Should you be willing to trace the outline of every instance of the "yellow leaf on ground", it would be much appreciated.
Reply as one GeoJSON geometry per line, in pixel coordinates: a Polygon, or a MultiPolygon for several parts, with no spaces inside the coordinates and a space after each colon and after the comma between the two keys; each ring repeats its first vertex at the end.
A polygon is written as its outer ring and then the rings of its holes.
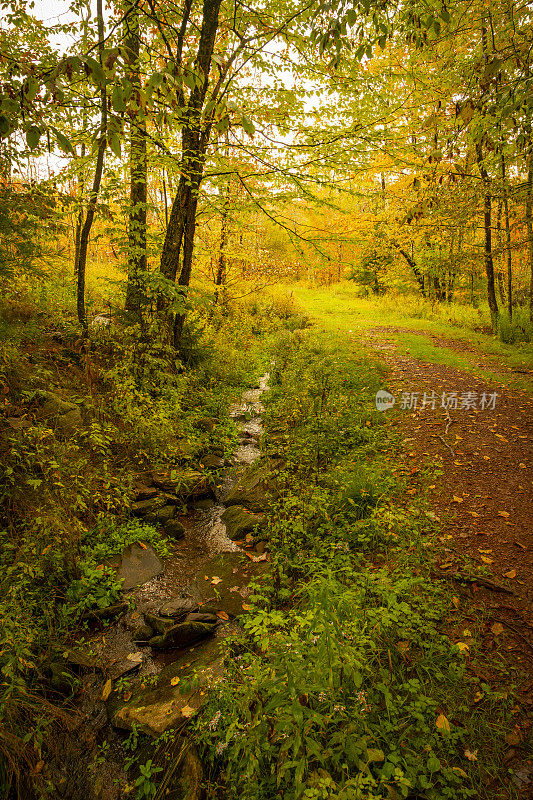
{"type": "Polygon", "coordinates": [[[459,608],[460,606],[460,599],[457,597],[452,597],[452,602],[455,608],[459,608]]]}
{"type": "Polygon", "coordinates": [[[437,729],[444,733],[450,733],[451,728],[448,720],[444,714],[441,714],[437,717],[436,724],[437,729]]]}
{"type": "Polygon", "coordinates": [[[493,549],[484,549],[478,548],[478,551],[481,553],[486,554],[494,552],[491,550],[493,549]]]}
{"type": "Polygon", "coordinates": [[[478,749],[471,751],[469,749],[465,749],[464,754],[466,758],[470,761],[477,761],[477,757],[478,749]]]}
{"type": "Polygon", "coordinates": [[[103,702],[107,701],[107,700],[112,692],[112,681],[110,677],[106,682],[103,688],[102,693],[102,700],[103,702]]]}
{"type": "Polygon", "coordinates": [[[467,513],[473,517],[477,517],[476,518],[480,516],[477,512],[467,510],[466,513],[467,513]]]}
{"type": "Polygon", "coordinates": [[[180,679],[180,677],[178,676],[174,676],[171,680],[170,682],[171,686],[175,686],[179,683],[180,679]]]}
{"type": "Polygon", "coordinates": [[[252,608],[251,605],[244,603],[242,603],[242,609],[246,611],[251,609],[252,608]]]}
{"type": "Polygon", "coordinates": [[[452,499],[452,502],[459,503],[463,503],[463,498],[461,498],[459,497],[454,495],[452,499]]]}
{"type": "Polygon", "coordinates": [[[498,515],[502,517],[507,518],[510,516],[509,512],[503,511],[497,511],[498,515]]]}
{"type": "Polygon", "coordinates": [[[223,581],[222,580],[221,578],[217,576],[213,576],[212,580],[211,581],[211,585],[216,585],[223,581]]]}
{"type": "Polygon", "coordinates": [[[517,573],[515,569],[514,569],[504,573],[504,576],[511,579],[515,578],[517,573]]]}
{"type": "Polygon", "coordinates": [[[468,652],[469,650],[469,645],[463,642],[457,642],[456,645],[461,652],[468,652]]]}
{"type": "Polygon", "coordinates": [[[491,564],[494,563],[494,560],[489,558],[485,556],[481,556],[481,560],[485,563],[487,564],[491,564]]]}
{"type": "Polygon", "coordinates": [[[187,718],[191,717],[195,712],[196,714],[196,709],[193,708],[189,706],[186,706],[180,709],[183,716],[187,718]]]}
{"type": "Polygon", "coordinates": [[[217,614],[218,617],[224,620],[229,620],[229,615],[224,611],[218,611],[217,614]]]}
{"type": "Polygon", "coordinates": [[[502,624],[500,623],[494,623],[491,627],[491,632],[492,630],[493,634],[497,636],[503,633],[504,628],[502,624]]]}

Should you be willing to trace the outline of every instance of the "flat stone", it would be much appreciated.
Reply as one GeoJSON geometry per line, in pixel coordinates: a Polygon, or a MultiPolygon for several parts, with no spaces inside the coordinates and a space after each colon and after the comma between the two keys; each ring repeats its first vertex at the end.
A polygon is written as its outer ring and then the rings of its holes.
{"type": "Polygon", "coordinates": [[[201,471],[190,470],[173,470],[169,472],[152,472],[152,478],[153,484],[163,491],[171,493],[183,499],[199,497],[209,494],[210,490],[206,477],[201,471]]]}
{"type": "Polygon", "coordinates": [[[270,469],[262,465],[247,470],[234,487],[222,500],[227,507],[236,505],[245,507],[251,511],[256,512],[261,512],[266,510],[270,504],[270,497],[274,487],[274,483],[269,474],[270,469]]]}
{"type": "Polygon", "coordinates": [[[211,559],[203,566],[202,571],[197,577],[194,584],[202,597],[200,611],[205,613],[206,609],[222,610],[234,617],[244,613],[243,605],[250,593],[248,585],[252,579],[264,572],[269,564],[265,562],[253,562],[240,551],[219,554],[211,559]]]}
{"type": "Polygon", "coordinates": [[[155,737],[160,736],[164,731],[184,725],[189,718],[189,708],[198,711],[208,699],[207,689],[222,679],[224,669],[218,641],[212,640],[192,654],[187,654],[166,667],[160,674],[157,686],[152,689],[138,690],[128,703],[112,713],[112,724],[119,729],[131,730],[134,724],[140,732],[155,737]],[[198,677],[198,685],[193,690],[186,682],[194,673],[198,677]],[[186,709],[186,714],[182,714],[182,709],[186,709]]]}
{"type": "Polygon", "coordinates": [[[131,504],[131,513],[135,516],[144,517],[150,514],[154,514],[168,503],[167,502],[166,498],[158,493],[156,496],[142,500],[136,501],[131,504]]]}
{"type": "Polygon", "coordinates": [[[201,465],[207,469],[219,469],[224,467],[224,458],[218,456],[213,454],[208,454],[201,458],[201,465]]]}
{"type": "Polygon", "coordinates": [[[193,612],[198,608],[198,604],[201,599],[199,593],[197,598],[187,597],[180,597],[170,600],[159,608],[159,614],[171,618],[176,618],[184,615],[188,613],[193,612]]]}
{"type": "Polygon", "coordinates": [[[147,582],[158,575],[163,571],[163,565],[159,558],[152,548],[148,545],[142,546],[136,543],[126,547],[123,552],[118,572],[118,577],[123,579],[123,589],[126,591],[147,582]]]}
{"type": "Polygon", "coordinates": [[[146,612],[143,614],[145,623],[153,632],[151,638],[153,637],[154,633],[160,635],[164,635],[173,624],[171,619],[167,618],[162,618],[150,613],[146,612]]]}

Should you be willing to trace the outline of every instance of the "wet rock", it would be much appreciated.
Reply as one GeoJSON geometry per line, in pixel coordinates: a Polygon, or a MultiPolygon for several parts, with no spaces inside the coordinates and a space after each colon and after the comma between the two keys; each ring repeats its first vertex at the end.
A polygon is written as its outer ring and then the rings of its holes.
{"type": "Polygon", "coordinates": [[[145,521],[149,523],[163,526],[173,518],[176,513],[176,506],[173,504],[169,504],[164,506],[156,511],[145,516],[145,521]]]}
{"type": "Polygon", "coordinates": [[[201,598],[199,594],[197,598],[189,597],[180,597],[172,599],[159,608],[159,614],[171,618],[176,618],[195,611],[201,598]]]}
{"type": "Polygon", "coordinates": [[[208,454],[201,458],[201,465],[208,469],[219,469],[224,467],[224,458],[213,454],[208,454]]]}
{"type": "Polygon", "coordinates": [[[214,632],[216,625],[203,622],[183,622],[172,626],[166,631],[164,635],[155,636],[149,640],[150,646],[156,649],[162,650],[182,648],[190,645],[199,640],[208,636],[214,632]]]}
{"type": "Polygon", "coordinates": [[[176,540],[182,539],[185,535],[185,529],[182,523],[175,519],[171,519],[166,522],[163,526],[165,533],[170,537],[176,540]]]}
{"type": "Polygon", "coordinates": [[[123,552],[118,572],[118,578],[123,578],[123,589],[126,591],[147,582],[158,575],[163,571],[163,567],[162,563],[152,548],[148,545],[142,546],[136,543],[126,547],[123,552]]]}
{"type": "MultiPolygon", "coordinates": [[[[155,633],[159,635],[164,635],[173,624],[171,619],[167,618],[162,618],[150,613],[146,612],[143,615],[146,625],[155,633]]],[[[151,638],[153,637],[153,633],[151,638]]]]}
{"type": "Polygon", "coordinates": [[[132,635],[133,641],[141,643],[147,643],[149,639],[153,637],[154,633],[151,627],[145,624],[140,626],[136,628],[132,635]]]}
{"type": "Polygon", "coordinates": [[[155,498],[158,494],[159,491],[156,487],[150,486],[137,485],[134,487],[135,491],[135,501],[138,502],[145,500],[149,500],[155,498]]]}
{"type": "Polygon", "coordinates": [[[131,504],[131,511],[132,515],[140,517],[145,517],[150,514],[155,514],[167,504],[166,498],[158,493],[156,496],[142,500],[136,501],[131,504]]]}
{"type": "Polygon", "coordinates": [[[222,610],[232,617],[238,616],[244,612],[242,605],[250,594],[250,590],[248,585],[253,578],[261,574],[268,566],[266,562],[254,563],[240,551],[239,551],[220,554],[212,558],[202,567],[202,571],[195,581],[195,585],[202,596],[203,604],[200,605],[200,611],[222,610]]]}
{"type": "Polygon", "coordinates": [[[239,480],[235,486],[223,499],[224,504],[229,507],[234,505],[243,506],[254,512],[262,512],[269,508],[271,497],[277,494],[275,471],[281,467],[281,461],[262,462],[248,469],[239,480]]]}
{"type": "Polygon", "coordinates": [[[142,652],[137,653],[133,653],[125,659],[122,659],[110,665],[108,672],[109,677],[113,680],[115,680],[121,677],[131,674],[139,669],[142,663],[142,652]]]}
{"type": "Polygon", "coordinates": [[[258,554],[263,554],[265,551],[268,543],[263,540],[256,542],[254,549],[258,554]]]}
{"type": "Polygon", "coordinates": [[[204,511],[208,510],[214,506],[214,500],[211,498],[205,498],[194,503],[193,508],[198,509],[204,511]]]}
{"type": "Polygon", "coordinates": [[[155,737],[161,735],[164,731],[183,726],[190,718],[182,713],[182,709],[187,709],[186,714],[199,710],[204,705],[208,698],[207,688],[220,680],[223,675],[223,662],[218,641],[212,640],[200,648],[192,658],[189,654],[185,657],[170,664],[160,674],[157,686],[153,689],[138,690],[127,704],[117,709],[109,703],[113,726],[130,731],[134,724],[140,732],[155,737]],[[197,675],[197,685],[193,689],[188,682],[193,673],[197,675]]]}
{"type": "Polygon", "coordinates": [[[195,612],[186,614],[184,622],[203,622],[213,624],[218,624],[220,621],[216,614],[203,612],[195,612]]]}
{"type": "Polygon", "coordinates": [[[254,530],[257,526],[264,527],[266,523],[265,515],[254,514],[248,511],[240,505],[232,505],[225,510],[221,516],[222,521],[225,523],[227,536],[233,540],[241,539],[248,533],[254,530]]]}

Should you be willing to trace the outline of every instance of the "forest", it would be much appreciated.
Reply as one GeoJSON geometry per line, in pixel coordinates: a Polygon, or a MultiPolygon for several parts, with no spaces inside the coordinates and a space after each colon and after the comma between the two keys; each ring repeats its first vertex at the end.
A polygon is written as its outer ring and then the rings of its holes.
{"type": "Polygon", "coordinates": [[[59,0],[0,0],[0,800],[525,800],[533,794],[533,463],[533,9],[519,0],[59,0]]]}

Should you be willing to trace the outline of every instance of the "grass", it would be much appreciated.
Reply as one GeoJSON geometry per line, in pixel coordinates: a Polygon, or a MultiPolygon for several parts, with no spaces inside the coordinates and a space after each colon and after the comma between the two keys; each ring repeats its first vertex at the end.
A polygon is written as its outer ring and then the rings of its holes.
{"type": "Polygon", "coordinates": [[[349,283],[341,283],[329,288],[309,288],[299,284],[281,289],[298,304],[327,331],[341,331],[357,337],[358,333],[374,327],[397,327],[407,329],[398,333],[383,331],[383,337],[397,341],[404,352],[428,362],[452,366],[483,378],[487,381],[527,391],[533,391],[533,380],[519,374],[509,374],[508,370],[533,370],[533,344],[520,343],[512,345],[500,341],[491,335],[474,330],[475,327],[486,327],[490,320],[488,309],[454,305],[433,305],[419,298],[405,297],[357,298],[356,287],[349,283]],[[459,352],[446,344],[435,346],[432,336],[452,342],[467,343],[472,349],[459,352]]]}

